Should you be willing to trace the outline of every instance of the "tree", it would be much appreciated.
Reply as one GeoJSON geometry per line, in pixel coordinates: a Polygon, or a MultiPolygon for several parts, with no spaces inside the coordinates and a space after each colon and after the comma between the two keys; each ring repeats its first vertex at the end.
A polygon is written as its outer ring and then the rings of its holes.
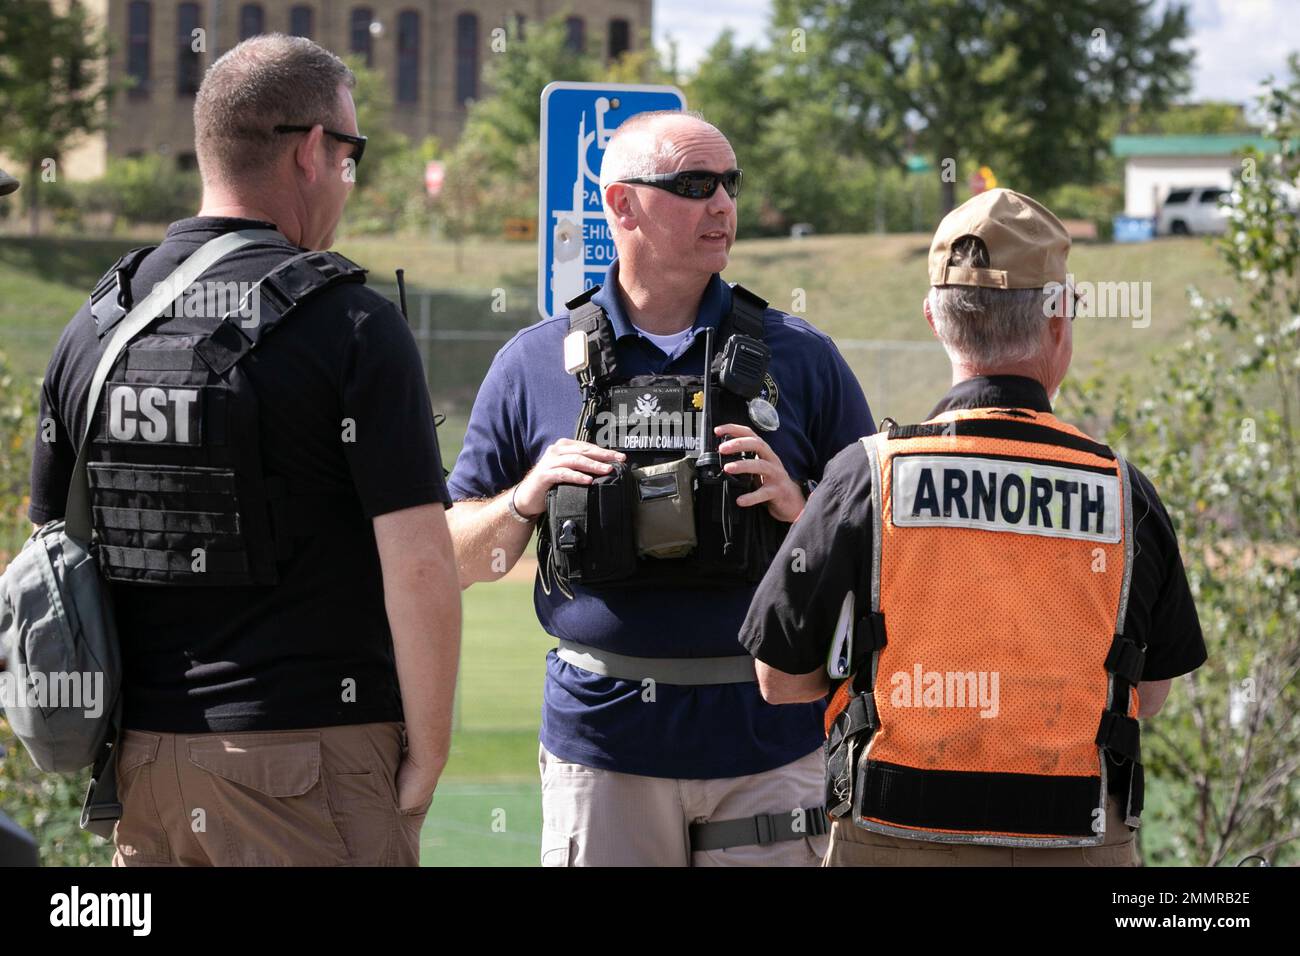
{"type": "Polygon", "coordinates": [[[560,17],[530,26],[525,37],[513,29],[502,49],[493,54],[486,66],[484,80],[489,95],[471,103],[464,130],[448,162],[443,193],[437,206],[445,232],[455,240],[469,234],[499,231],[504,217],[536,217],[538,155],[540,136],[540,95],[547,84],[556,80],[593,81],[600,78],[600,65],[592,55],[571,51],[566,42],[567,34],[560,17]]]}
{"type": "Polygon", "coordinates": [[[4,150],[27,169],[23,190],[33,235],[39,228],[40,184],[43,178],[57,176],[57,162],[76,136],[96,131],[105,124],[104,111],[111,91],[101,81],[93,65],[103,61],[108,51],[105,43],[92,28],[82,4],[73,1],[62,14],[47,0],[6,0],[0,7],[0,113],[4,126],[4,150]]]}
{"type": "Polygon", "coordinates": [[[1039,192],[1063,182],[1092,181],[1108,142],[1102,138],[1103,118],[1132,101],[1154,110],[1186,90],[1191,53],[1176,46],[1188,36],[1187,8],[1171,2],[1157,16],[1155,0],[1080,0],[1065,5],[1050,0],[917,0],[904,4],[883,0],[776,0],[772,32],[780,76],[795,105],[829,109],[829,121],[816,139],[851,154],[900,164],[911,147],[928,156],[943,176],[944,208],[956,204],[956,181],[964,161],[990,162],[994,157],[1020,189],[1039,192]]]}
{"type": "Polygon", "coordinates": [[[1205,865],[1231,864],[1256,853],[1274,862],[1296,862],[1300,831],[1300,487],[1300,225],[1295,214],[1295,183],[1300,175],[1300,56],[1292,55],[1290,81],[1272,84],[1263,99],[1266,132],[1277,144],[1274,152],[1248,154],[1231,197],[1229,226],[1218,248],[1239,285],[1236,297],[1210,302],[1192,290],[1189,335],[1180,347],[1160,357],[1140,383],[1085,383],[1080,392],[1085,412],[1109,424],[1106,434],[1151,476],[1176,524],[1209,655],[1205,666],[1180,680],[1161,714],[1144,728],[1145,762],[1160,785],[1174,837],[1173,858],[1152,861],[1205,865]],[[1118,393],[1115,409],[1107,415],[1098,409],[1105,397],[1118,393]]]}

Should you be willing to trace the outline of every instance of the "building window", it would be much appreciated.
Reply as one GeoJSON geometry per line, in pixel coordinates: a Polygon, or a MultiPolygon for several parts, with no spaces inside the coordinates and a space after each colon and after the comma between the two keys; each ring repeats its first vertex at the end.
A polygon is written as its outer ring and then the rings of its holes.
{"type": "Polygon", "coordinates": [[[618,18],[610,20],[608,32],[608,55],[611,60],[619,57],[630,49],[630,31],[629,22],[625,19],[618,18]]]}
{"type": "Polygon", "coordinates": [[[516,13],[514,17],[515,29],[515,37],[522,40],[526,35],[526,27],[527,19],[525,14],[520,13],[516,13]]]}
{"type": "Polygon", "coordinates": [[[176,166],[179,171],[192,171],[198,168],[196,153],[189,151],[183,151],[176,154],[176,166]]]}
{"type": "Polygon", "coordinates": [[[350,51],[354,54],[359,55],[363,58],[365,66],[369,68],[373,66],[372,36],[369,28],[374,16],[370,7],[358,7],[352,9],[350,25],[350,51]]]}
{"type": "Polygon", "coordinates": [[[308,38],[313,37],[314,27],[314,10],[309,6],[300,4],[292,7],[290,11],[289,28],[290,35],[308,38]]]}
{"type": "Polygon", "coordinates": [[[582,17],[572,16],[567,18],[565,22],[566,32],[566,45],[569,50],[579,54],[585,52],[586,44],[585,22],[582,17]]]}
{"type": "Polygon", "coordinates": [[[176,90],[178,97],[194,96],[198,91],[201,79],[200,55],[194,48],[194,31],[201,27],[201,11],[198,3],[187,2],[179,4],[177,11],[177,83],[176,90]]]}
{"type": "Polygon", "coordinates": [[[239,37],[241,41],[263,33],[265,24],[263,7],[259,4],[248,3],[241,6],[239,14],[239,37]]]}
{"type": "Polygon", "coordinates": [[[397,74],[396,97],[398,103],[413,103],[419,101],[420,31],[420,17],[418,12],[411,10],[399,12],[397,20],[397,74]]]}
{"type": "Polygon", "coordinates": [[[151,4],[145,0],[133,0],[128,7],[127,26],[128,30],[127,45],[127,75],[134,81],[129,94],[134,98],[147,98],[150,90],[151,4]]]}
{"type": "Polygon", "coordinates": [[[456,20],[456,102],[462,106],[469,100],[477,98],[478,92],[478,16],[472,13],[460,13],[456,20]]]}

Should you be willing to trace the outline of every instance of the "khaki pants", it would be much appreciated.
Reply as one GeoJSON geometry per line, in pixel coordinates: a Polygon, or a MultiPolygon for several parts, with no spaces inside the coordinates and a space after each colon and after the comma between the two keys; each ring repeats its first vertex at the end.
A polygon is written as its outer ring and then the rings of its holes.
{"type": "Polygon", "coordinates": [[[1025,848],[943,843],[896,838],[876,833],[854,825],[850,820],[833,820],[830,848],[823,865],[830,867],[863,866],[876,867],[913,866],[985,866],[989,867],[1034,866],[1130,867],[1138,865],[1133,831],[1124,823],[1116,801],[1108,797],[1106,831],[1103,844],[1095,847],[1025,848]]]}
{"type": "Polygon", "coordinates": [[[388,722],[276,732],[180,734],[125,731],[117,756],[118,788],[124,812],[114,831],[114,866],[313,866],[358,865],[417,866],[419,861],[419,833],[429,806],[402,811],[397,806],[396,775],[403,751],[403,726],[388,722]]]}
{"type": "Polygon", "coordinates": [[[818,866],[826,850],[828,835],[691,853],[689,847],[689,825],[694,822],[730,820],[763,813],[788,814],[797,809],[821,806],[824,801],[824,759],[820,750],[774,770],[746,776],[717,779],[677,779],[640,776],[593,768],[557,758],[543,747],[538,749],[542,783],[543,823],[541,854],[542,866],[818,866]]]}

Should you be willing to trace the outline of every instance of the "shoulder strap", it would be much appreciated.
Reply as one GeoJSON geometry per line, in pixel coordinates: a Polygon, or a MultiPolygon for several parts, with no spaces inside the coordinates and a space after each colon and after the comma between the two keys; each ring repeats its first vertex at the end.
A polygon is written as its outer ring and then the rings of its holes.
{"type": "Polygon", "coordinates": [[[1116,456],[1108,446],[1084,437],[1039,423],[999,418],[980,418],[966,419],[958,418],[944,422],[931,422],[913,425],[891,427],[885,437],[890,441],[929,437],[971,436],[1059,446],[1091,454],[1104,459],[1114,460],[1116,456]]]}
{"type": "Polygon", "coordinates": [[[89,296],[90,311],[96,325],[96,331],[101,338],[126,315],[132,307],[131,280],[142,259],[158,246],[149,246],[131,250],[121,257],[99,281],[89,296]]]}
{"type": "Polygon", "coordinates": [[[324,251],[309,251],[287,259],[264,276],[249,294],[257,309],[251,317],[245,314],[243,304],[225,315],[215,329],[196,345],[194,351],[216,375],[224,375],[258,345],[260,341],[299,307],[328,288],[345,283],[364,283],[366,270],[339,253],[324,251]]]}
{"type": "Polygon", "coordinates": [[[569,311],[569,326],[571,331],[581,331],[586,335],[589,361],[585,375],[592,384],[602,385],[614,378],[618,371],[613,328],[603,308],[590,300],[601,286],[595,286],[565,304],[569,311]]]}
{"type": "Polygon", "coordinates": [[[145,330],[180,293],[223,257],[256,241],[282,238],[278,233],[268,230],[243,230],[224,234],[207,242],[189,257],[119,322],[107,344],[93,375],[88,393],[86,409],[86,427],[80,442],[76,464],[70,482],[66,512],[66,533],[75,540],[88,544],[91,536],[91,521],[87,466],[87,453],[95,419],[95,412],[106,380],[117,359],[130,340],[145,330]]]}
{"type": "Polygon", "coordinates": [[[736,282],[730,285],[732,296],[732,305],[729,315],[724,318],[719,337],[724,343],[732,332],[743,334],[760,340],[764,339],[764,315],[769,303],[736,282]]]}

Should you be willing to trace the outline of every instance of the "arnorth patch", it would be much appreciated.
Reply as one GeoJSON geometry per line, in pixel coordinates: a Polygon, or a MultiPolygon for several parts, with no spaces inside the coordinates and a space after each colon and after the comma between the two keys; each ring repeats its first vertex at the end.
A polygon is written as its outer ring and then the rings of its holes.
{"type": "Polygon", "coordinates": [[[1053,463],[1016,461],[960,456],[899,455],[892,458],[892,524],[902,527],[959,527],[1114,543],[1120,541],[1120,477],[1053,463]]]}

